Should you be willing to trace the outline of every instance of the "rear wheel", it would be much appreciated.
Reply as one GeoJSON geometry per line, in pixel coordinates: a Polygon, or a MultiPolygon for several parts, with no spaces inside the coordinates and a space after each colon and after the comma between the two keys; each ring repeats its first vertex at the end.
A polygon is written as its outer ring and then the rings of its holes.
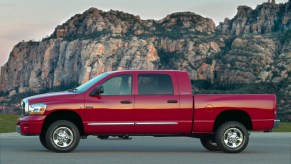
{"type": "Polygon", "coordinates": [[[205,148],[210,151],[219,151],[219,148],[215,140],[215,137],[213,136],[206,136],[208,137],[204,137],[200,138],[201,143],[203,146],[205,148]]]}
{"type": "Polygon", "coordinates": [[[46,133],[46,135],[45,139],[48,146],[50,150],[52,150],[56,152],[70,152],[74,150],[77,146],[79,142],[80,138],[80,136],[78,128],[77,129],[76,125],[69,121],[64,120],[60,120],[55,122],[50,125],[46,133]]]}
{"type": "Polygon", "coordinates": [[[98,138],[104,140],[109,138],[109,136],[103,135],[99,136],[98,137],[98,138]]]}
{"type": "Polygon", "coordinates": [[[247,146],[249,141],[249,137],[247,129],[246,130],[245,126],[238,122],[233,121],[229,121],[221,125],[217,130],[215,138],[218,146],[221,151],[228,153],[238,153],[243,151],[247,146]]]}

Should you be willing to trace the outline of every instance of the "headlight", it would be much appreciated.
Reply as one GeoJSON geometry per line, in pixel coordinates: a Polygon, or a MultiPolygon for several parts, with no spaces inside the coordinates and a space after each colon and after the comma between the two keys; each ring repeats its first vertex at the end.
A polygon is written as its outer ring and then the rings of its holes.
{"type": "Polygon", "coordinates": [[[28,110],[29,106],[28,101],[27,99],[23,99],[21,102],[20,108],[22,109],[22,115],[28,115],[28,110]]]}
{"type": "Polygon", "coordinates": [[[33,104],[29,105],[28,110],[29,114],[43,114],[44,113],[46,108],[46,104],[42,103],[37,103],[39,104],[33,104]]]}

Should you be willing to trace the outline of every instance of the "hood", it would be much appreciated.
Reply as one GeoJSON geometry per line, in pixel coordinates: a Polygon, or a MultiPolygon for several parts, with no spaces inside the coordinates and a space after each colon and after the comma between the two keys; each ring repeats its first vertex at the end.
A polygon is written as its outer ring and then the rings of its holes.
{"type": "Polygon", "coordinates": [[[38,103],[52,101],[57,101],[62,99],[71,98],[76,96],[81,93],[72,92],[64,91],[62,92],[56,92],[41,94],[25,98],[25,99],[29,101],[29,103],[38,103]]]}

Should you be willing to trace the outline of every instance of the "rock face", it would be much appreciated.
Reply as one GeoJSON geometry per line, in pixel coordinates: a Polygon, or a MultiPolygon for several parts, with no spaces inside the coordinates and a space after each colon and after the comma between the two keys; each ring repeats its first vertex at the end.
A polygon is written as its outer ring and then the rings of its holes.
{"type": "Polygon", "coordinates": [[[106,12],[93,8],[74,16],[62,25],[56,27],[52,35],[39,42],[20,42],[12,49],[8,62],[1,68],[0,79],[0,92],[14,97],[18,93],[38,92],[44,89],[73,84],[80,84],[103,72],[115,70],[119,67],[126,69],[173,69],[184,70],[188,72],[192,80],[202,80],[207,81],[213,85],[221,85],[264,83],[282,84],[280,93],[286,97],[281,104],[290,104],[291,80],[291,5],[290,1],[284,4],[264,3],[255,9],[245,6],[239,6],[237,14],[233,19],[227,19],[216,28],[213,20],[189,12],[173,13],[160,20],[142,20],[137,16],[113,10],[106,12]]]}
{"type": "Polygon", "coordinates": [[[277,4],[273,3],[263,3],[262,5],[258,5],[255,10],[247,6],[239,6],[237,9],[238,11],[235,17],[231,20],[227,19],[217,27],[224,33],[229,33],[234,35],[247,34],[253,33],[254,34],[264,34],[274,32],[282,31],[290,29],[291,25],[291,11],[290,2],[283,4],[277,4]]]}
{"type": "Polygon", "coordinates": [[[186,69],[190,72],[193,79],[197,79],[197,71],[191,68],[190,65],[198,69],[202,64],[202,58],[219,52],[220,48],[218,44],[223,44],[223,42],[215,42],[206,40],[209,37],[214,37],[215,25],[211,19],[201,17],[193,13],[177,13],[169,15],[165,18],[159,21],[149,20],[142,20],[137,16],[117,11],[104,12],[93,7],[81,14],[76,15],[62,25],[57,27],[54,33],[49,37],[40,42],[21,42],[15,46],[10,55],[9,61],[2,67],[1,71],[0,90],[5,91],[9,91],[16,88],[23,93],[23,87],[27,87],[32,91],[36,92],[45,88],[50,88],[71,83],[83,83],[95,76],[104,72],[115,70],[120,66],[126,69],[159,69],[168,67],[162,64],[158,52],[174,53],[172,57],[182,62],[175,65],[175,69],[186,69]],[[205,39],[204,41],[199,38],[205,39]]]}

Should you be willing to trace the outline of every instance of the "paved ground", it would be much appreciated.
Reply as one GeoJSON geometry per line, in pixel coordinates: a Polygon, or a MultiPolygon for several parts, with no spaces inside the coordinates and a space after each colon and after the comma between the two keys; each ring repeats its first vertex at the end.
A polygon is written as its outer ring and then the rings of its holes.
{"type": "Polygon", "coordinates": [[[227,154],[220,152],[208,152],[202,147],[199,140],[190,138],[180,137],[159,138],[149,137],[135,137],[131,140],[100,140],[92,136],[85,140],[82,139],[77,149],[71,153],[54,153],[44,149],[39,142],[38,137],[23,137],[13,133],[11,134],[0,134],[0,164],[38,164],[42,163],[59,164],[65,163],[74,164],[85,164],[89,163],[100,164],[108,164],[112,163],[119,164],[158,164],[162,163],[171,164],[171,163],[176,164],[215,163],[232,163],[236,164],[243,163],[259,163],[264,164],[268,163],[273,164],[291,164],[291,133],[252,133],[250,137],[250,143],[243,153],[235,154],[227,154]]]}

